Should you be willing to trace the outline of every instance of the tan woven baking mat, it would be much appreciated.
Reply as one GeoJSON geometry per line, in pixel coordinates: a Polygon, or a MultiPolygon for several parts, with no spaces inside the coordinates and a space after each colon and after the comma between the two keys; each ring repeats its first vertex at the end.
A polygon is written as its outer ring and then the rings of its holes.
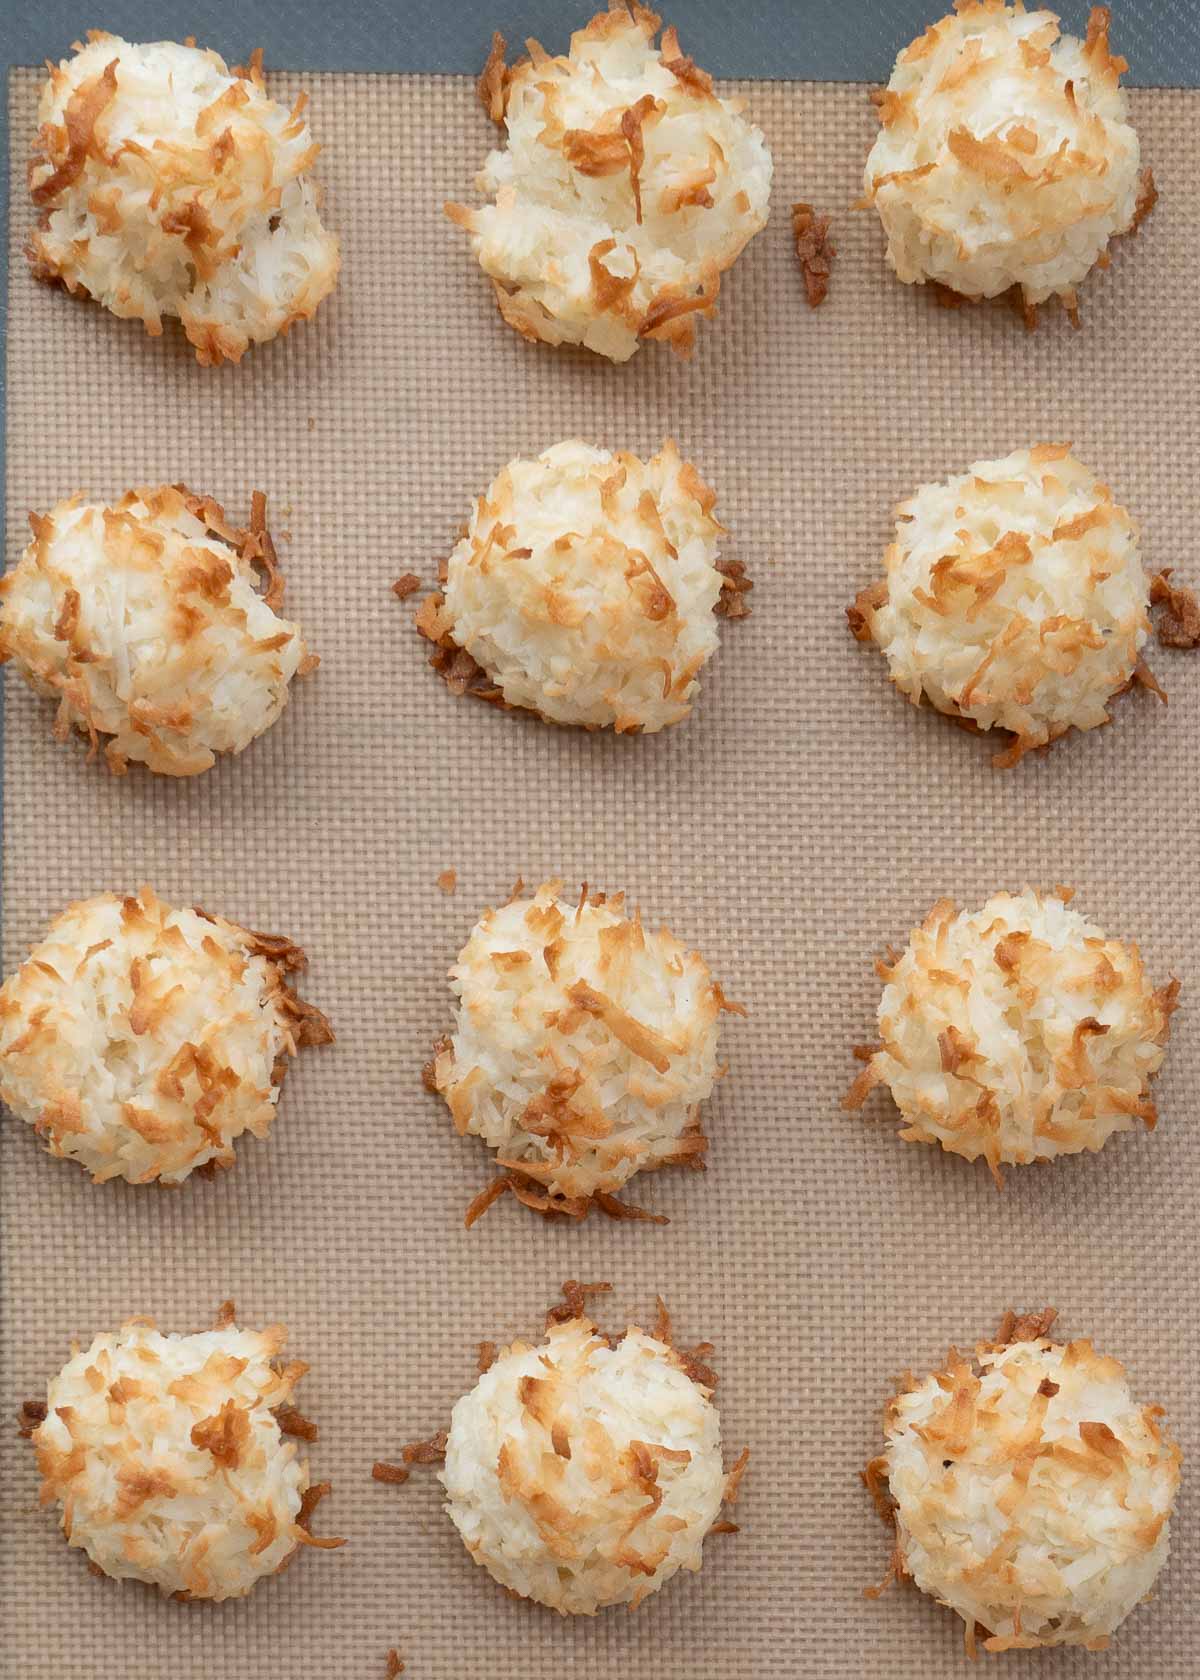
{"type": "MultiPolygon", "coordinates": [[[[527,346],[504,327],[440,201],[464,196],[492,133],[464,80],[333,75],[309,78],[331,222],[345,239],[345,280],[316,323],[230,369],[200,371],[183,349],[32,284],[22,266],[24,149],[33,125],[35,76],[19,72],[11,85],[14,195],[8,430],[8,561],[21,550],[26,513],[77,487],[110,497],[132,483],[183,478],[242,513],[256,485],[271,492],[295,614],[325,659],[277,727],[243,756],[190,783],[107,772],[50,739],[50,713],[9,676],[5,772],[4,967],[70,897],[149,879],[163,895],[291,934],[313,954],[307,991],[337,1022],[339,1044],[296,1065],[269,1145],[243,1144],[235,1171],[173,1192],[91,1184],[10,1120],[2,1136],[4,1417],[60,1363],[70,1339],[146,1311],[168,1328],[197,1328],[231,1295],[248,1323],[286,1320],[321,1434],[313,1463],[336,1484],[322,1521],[351,1544],[309,1557],[238,1604],[185,1607],[93,1577],[39,1512],[29,1447],[3,1428],[3,1672],[27,1680],[381,1680],[393,1644],[420,1680],[578,1675],[588,1680],[959,1674],[960,1625],[912,1591],[865,1603],[860,1588],[882,1575],[887,1542],[857,1482],[893,1375],[992,1330],[1002,1307],[1059,1306],[1065,1327],[1127,1360],[1139,1395],[1163,1401],[1187,1452],[1197,1449],[1200,910],[1200,659],[1157,655],[1170,706],[1130,697],[1113,727],[998,775],[983,744],[893,696],[878,658],[848,637],[842,607],[877,570],[893,504],[917,483],[1035,439],[1069,439],[1143,520],[1146,559],[1196,573],[1200,504],[1195,235],[1200,218],[1200,94],[1136,93],[1133,107],[1163,198],[1148,226],[1085,291],[1082,332],[1051,315],[1033,337],[1003,308],[949,314],[887,278],[873,218],[840,213],[831,299],[810,314],[791,252],[787,205],[798,196],[839,211],[853,200],[874,120],[863,88],[767,84],[744,89],[776,155],[775,220],[737,266],[691,366],[649,346],[627,367],[527,346]],[[468,1233],[461,1212],[489,1171],[482,1145],[457,1139],[418,1070],[449,1009],[444,973],[479,908],[504,896],[517,873],[620,887],[700,949],[751,1017],[725,1033],[733,1071],[712,1106],[709,1175],[658,1174],[642,1195],[671,1225],[551,1227],[507,1201],[468,1233]],[[439,1426],[473,1376],[475,1341],[534,1331],[563,1277],[612,1279],[611,1320],[648,1315],[661,1289],[683,1334],[715,1340],[726,1443],[754,1450],[735,1537],[711,1540],[703,1575],[677,1580],[639,1612],[570,1623],[505,1597],[468,1559],[428,1479],[394,1490],[370,1482],[370,1461],[439,1426]],[[718,489],[730,546],[757,579],[753,618],[730,627],[686,726],[646,740],[557,732],[450,696],[430,670],[390,581],[412,569],[429,580],[454,528],[502,462],[570,435],[648,451],[671,433],[718,489]],[[1154,1135],[1118,1137],[1100,1156],[1017,1173],[999,1196],[982,1168],[896,1142],[890,1122],[842,1115],[852,1043],[870,1035],[877,990],[869,959],[947,892],[968,903],[1022,882],[1069,882],[1108,931],[1140,938],[1152,974],[1185,982],[1154,1135]]],[[[1200,1517],[1186,1480],[1168,1572],[1107,1657],[1004,1658],[1006,1675],[1185,1676],[1195,1674],[1200,1517]]]]}

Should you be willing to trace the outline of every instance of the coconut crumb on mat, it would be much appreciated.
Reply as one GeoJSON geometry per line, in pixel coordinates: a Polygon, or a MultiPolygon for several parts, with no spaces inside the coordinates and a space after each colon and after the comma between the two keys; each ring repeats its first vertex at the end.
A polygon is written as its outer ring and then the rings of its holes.
{"type": "Polygon", "coordinates": [[[829,237],[830,215],[816,213],[812,205],[806,202],[798,202],[792,205],[792,228],[794,244],[810,308],[818,308],[827,297],[833,262],[838,252],[829,237]]]}
{"type": "Polygon", "coordinates": [[[1192,589],[1170,583],[1171,569],[1163,569],[1150,582],[1150,602],[1161,609],[1158,615],[1156,632],[1159,642],[1164,646],[1180,649],[1192,649],[1200,647],[1200,601],[1192,589]]]}

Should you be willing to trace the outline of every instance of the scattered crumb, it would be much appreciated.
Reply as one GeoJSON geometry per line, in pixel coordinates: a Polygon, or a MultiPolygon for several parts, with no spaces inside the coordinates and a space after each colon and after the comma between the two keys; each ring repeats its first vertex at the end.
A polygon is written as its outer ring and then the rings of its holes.
{"type": "Polygon", "coordinates": [[[437,878],[437,886],[444,895],[453,897],[457,886],[457,873],[455,869],[449,868],[439,874],[437,878]]]}
{"type": "Polygon", "coordinates": [[[315,428],[315,418],[310,415],[307,420],[307,428],[311,433],[315,428]]]}
{"type": "Polygon", "coordinates": [[[405,1670],[405,1663],[401,1660],[397,1648],[390,1648],[387,1654],[387,1664],[385,1672],[385,1680],[397,1680],[397,1677],[403,1674],[405,1670]]]}
{"type": "Polygon", "coordinates": [[[794,243],[810,308],[816,309],[826,299],[836,248],[829,239],[830,219],[829,215],[818,215],[811,204],[797,201],[792,207],[792,224],[794,243]]]}
{"type": "Polygon", "coordinates": [[[373,1464],[371,1473],[373,1479],[379,1482],[392,1485],[402,1485],[409,1479],[410,1471],[403,1466],[383,1461],[378,1461],[373,1464]]]}
{"type": "Polygon", "coordinates": [[[1171,569],[1164,569],[1151,580],[1150,597],[1151,603],[1162,607],[1157,626],[1157,638],[1164,646],[1190,649],[1200,647],[1200,604],[1195,591],[1181,586],[1174,586],[1170,584],[1171,569]]]}
{"type": "Polygon", "coordinates": [[[421,588],[420,580],[414,573],[406,573],[397,580],[392,586],[393,593],[402,600],[407,598],[421,588]]]}

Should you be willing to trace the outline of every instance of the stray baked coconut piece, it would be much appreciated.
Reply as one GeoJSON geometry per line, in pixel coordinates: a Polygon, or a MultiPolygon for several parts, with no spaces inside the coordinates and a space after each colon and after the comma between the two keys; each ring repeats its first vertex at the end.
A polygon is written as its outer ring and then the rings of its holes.
{"type": "Polygon", "coordinates": [[[966,1357],[951,1349],[945,1367],[919,1382],[910,1377],[885,1410],[886,1451],[868,1465],[864,1479],[895,1538],[887,1582],[908,1579],[963,1618],[968,1654],[975,1655],[977,1637],[990,1652],[1064,1645],[1103,1651],[1120,1624],[1149,1593],[1169,1553],[1169,1520],[1180,1477],[1181,1451],[1162,1433],[1162,1407],[1135,1403],[1123,1366],[1081,1338],[1063,1345],[1046,1334],[1057,1315],[1051,1310],[1019,1319],[1007,1313],[996,1338],[966,1357]]]}
{"type": "Polygon", "coordinates": [[[716,496],[671,440],[649,461],[570,440],[506,466],[476,504],[469,524],[446,563],[443,590],[422,602],[415,623],[436,648],[432,661],[454,692],[467,692],[506,708],[530,709],[549,722],[622,732],[654,732],[687,718],[699,688],[699,672],[718,645],[717,616],[748,616],[744,595],[752,587],[741,563],[719,562],[717,541],[724,530],[713,515],[716,496]]]}
{"type": "Polygon", "coordinates": [[[1161,1067],[1180,985],[1177,980],[1152,989],[1136,945],[1109,938],[1068,904],[1070,888],[1051,895],[998,893],[976,912],[960,911],[949,898],[938,902],[900,955],[891,950],[876,968],[885,985],[877,1013],[881,1042],[856,1051],[866,1064],[846,1097],[846,1107],[858,1110],[876,1085],[887,1085],[905,1123],[899,1135],[905,1141],[931,1143],[971,1161],[983,1156],[999,1186],[1001,1164],[1022,1165],[1101,1148],[1113,1134],[1158,1121],[1149,1083],[1161,1067]]]}
{"type": "Polygon", "coordinates": [[[247,1595],[260,1579],[283,1570],[301,1545],[331,1550],[345,1544],[341,1538],[316,1538],[309,1529],[312,1512],[330,1484],[311,1485],[308,1466],[287,1431],[315,1440],[317,1431],[294,1411],[292,1395],[308,1367],[303,1362],[277,1363],[287,1334],[281,1324],[260,1332],[240,1329],[230,1321],[204,1333],[163,1335],[150,1319],[137,1318],[79,1348],[48,1385],[44,1419],[31,1435],[43,1481],[40,1502],[61,1507],[61,1527],[70,1546],[84,1550],[94,1570],[116,1579],[142,1581],[177,1599],[218,1601],[247,1595]]]}
{"type": "Polygon", "coordinates": [[[240,752],[274,723],[286,705],[290,680],[314,671],[320,660],[307,649],[299,627],[279,616],[285,586],[265,519],[266,497],[255,492],[248,529],[231,527],[220,504],[175,485],[128,491],[114,507],[73,498],[29,519],[34,535],[17,566],[0,579],[0,660],[11,659],[37,694],[59,700],[54,736],[65,741],[75,729],[88,735],[93,754],[107,735],[103,757],[117,775],[133,760],[163,774],[188,777],[210,769],[219,754],[240,752]]]}
{"type": "Polygon", "coordinates": [[[250,344],[269,341],[312,314],[337,283],[339,241],[321,226],[318,191],[309,174],[318,152],[304,115],[308,95],[301,94],[290,111],[267,97],[259,50],[247,66],[230,69],[217,53],[170,42],[135,44],[101,31],[89,31],[87,44],[51,71],[40,98],[38,133],[29,174],[31,197],[43,215],[26,248],[35,276],[91,297],[121,318],[141,320],[150,336],[161,335],[163,317],[178,317],[201,365],[239,361],[250,344]]]}
{"type": "Polygon", "coordinates": [[[649,933],[637,913],[627,915],[623,894],[582,893],[576,905],[562,900],[563,882],[555,880],[525,898],[521,882],[507,905],[485,911],[449,973],[459,1003],[455,1027],[437,1046],[425,1082],[446,1100],[458,1132],[482,1137],[505,1171],[472,1203],[466,1218],[469,1226],[506,1190],[539,1212],[584,1218],[593,1205],[615,1217],[650,1217],[618,1200],[614,1193],[636,1173],[676,1163],[702,1169],[707,1142],[698,1111],[725,1069],[717,1066],[718,1024],[721,1011],[746,1012],[728,1001],[698,953],[689,951],[665,928],[649,933]]]}
{"type": "Polygon", "coordinates": [[[265,1139],[274,1116],[288,1060],[303,1046],[333,1042],[334,1033],[323,1013],[294,994],[290,977],[307,965],[303,951],[285,938],[259,934],[199,910],[172,908],[145,886],[135,898],[107,893],[69,905],[0,990],[0,1098],[16,1116],[32,1125],[53,1157],[78,1161],[100,1183],[114,1178],[177,1185],[194,1172],[233,1165],[235,1141],[246,1132],[265,1139]]]}
{"type": "Polygon", "coordinates": [[[856,638],[876,644],[886,657],[893,683],[914,704],[925,702],[977,730],[1004,729],[1013,743],[992,760],[1000,768],[1012,767],[1032,748],[1045,746],[1074,728],[1083,732],[1109,723],[1111,698],[1139,682],[1165,698],[1140,656],[1150,630],[1150,586],[1138,555],[1138,526],[1105,485],[1062,444],[1041,444],[972,466],[946,482],[923,485],[896,509],[895,538],[884,554],[886,577],[862,591],[847,613],[856,638]]]}
{"type": "Polygon", "coordinates": [[[630,359],[644,338],[665,341],[683,357],[693,350],[697,315],[713,316],[722,275],[767,220],[773,162],[760,131],[743,118],[741,101],[717,97],[710,77],[684,55],[673,27],[654,45],[661,19],[642,6],[614,2],[572,37],[568,57],[550,57],[536,41],[527,42],[529,57],[508,68],[503,37],[497,34],[478,89],[485,109],[507,135],[507,145],[490,153],[476,184],[494,202],[476,209],[448,202],[448,217],[470,233],[475,256],[492,281],[500,314],[524,337],[554,345],[580,344],[619,363],[630,359]]]}
{"type": "MultiPolygon", "coordinates": [[[[719,1416],[711,1397],[717,1378],[703,1359],[712,1351],[709,1343],[689,1354],[672,1345],[670,1320],[662,1303],[653,1333],[631,1325],[619,1339],[600,1332],[585,1311],[585,1297],[610,1285],[564,1283],[565,1302],[548,1313],[546,1339],[538,1346],[519,1341],[500,1349],[482,1344],[479,1383],[454,1405],[449,1432],[404,1453],[406,1463],[445,1456],[440,1478],[447,1496],[445,1507],[473,1560],[511,1593],[569,1615],[592,1615],[606,1606],[625,1603],[634,1609],[681,1570],[699,1571],[706,1535],[737,1532],[736,1525],[720,1519],[722,1505],[734,1503],[749,1451],[727,1472],[723,1467],[719,1416]]],[[[376,1465],[377,1480],[404,1480],[403,1468],[376,1465]]]]}
{"type": "Polygon", "coordinates": [[[1110,240],[1135,229],[1157,198],[1151,174],[1140,170],[1140,147],[1118,79],[1128,65],[1109,50],[1109,8],[1092,8],[1085,42],[1059,32],[1059,19],[1052,11],[1005,5],[1002,0],[958,0],[953,14],[943,18],[900,53],[887,89],[875,97],[882,126],[865,166],[865,205],[875,205],[887,236],[887,260],[901,282],[929,282],[971,301],[1012,291],[1032,327],[1039,304],[1057,295],[1078,326],[1077,288],[1094,266],[1107,266],[1110,240]]]}

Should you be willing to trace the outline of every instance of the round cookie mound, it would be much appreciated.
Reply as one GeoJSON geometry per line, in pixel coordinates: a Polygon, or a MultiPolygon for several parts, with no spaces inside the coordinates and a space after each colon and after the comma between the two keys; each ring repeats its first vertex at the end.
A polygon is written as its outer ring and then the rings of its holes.
{"type": "Polygon", "coordinates": [[[884,555],[886,578],[863,592],[848,613],[855,634],[880,646],[898,689],[917,705],[923,700],[984,730],[1000,727],[1014,735],[1013,745],[994,760],[1005,768],[1072,729],[1089,730],[1109,722],[1108,702],[1141,675],[1140,653],[1150,631],[1149,586],[1138,555],[1136,524],[1102,483],[1062,445],[1043,444],[975,465],[947,482],[923,486],[896,510],[896,537],[884,555]]]}
{"type": "Polygon", "coordinates": [[[114,508],[75,500],[60,503],[45,516],[30,516],[35,535],[17,566],[0,580],[0,659],[12,659],[36,693],[59,700],[56,734],[62,740],[75,728],[89,735],[94,750],[106,735],[105,759],[117,774],[132,760],[169,776],[190,776],[211,768],[218,754],[240,752],[275,722],[287,702],[289,681],[314,669],[319,660],[307,651],[298,626],[278,616],[284,586],[265,525],[265,499],[256,495],[250,530],[231,529],[219,505],[176,486],[129,491],[114,508]],[[260,594],[255,567],[265,568],[269,586],[260,594]]]}
{"type": "Polygon", "coordinates": [[[1180,1453],[1160,1432],[1161,1407],[1136,1405],[1120,1362],[1099,1356],[1086,1339],[1060,1345],[1039,1334],[1036,1320],[1031,1338],[980,1345],[973,1360],[951,1353],[947,1366],[890,1401],[886,1416],[886,1452],[868,1468],[868,1482],[886,1486],[895,1526],[893,1568],[963,1618],[970,1651],[979,1629],[991,1651],[1070,1644],[1101,1650],[1126,1616],[1149,1592],[1169,1552],[1169,1518],[1180,1477],[1180,1453]]]}
{"type": "Polygon", "coordinates": [[[1136,946],[1108,938],[1061,898],[1027,890],[1017,896],[1000,892],[975,913],[959,912],[950,900],[939,901],[900,957],[879,967],[886,984],[877,1010],[881,1042],[846,1099],[857,1108],[874,1085],[887,1084],[904,1120],[903,1140],[932,1143],[972,1161],[983,1156],[998,1181],[1000,1164],[1024,1164],[1102,1147],[1113,1133],[1157,1123],[1149,1083],[1163,1062],[1179,982],[1151,989],[1136,946]]]}
{"type": "Polygon", "coordinates": [[[63,1533],[107,1576],[150,1583],[165,1593],[215,1601],[240,1597],[286,1564],[299,1544],[320,1545],[307,1531],[309,1472],[293,1441],[284,1438],[276,1412],[288,1403],[306,1367],[298,1362],[279,1370],[273,1362],[287,1338],[282,1325],[258,1333],[229,1326],[200,1334],[163,1336],[149,1320],[133,1320],[117,1331],[98,1335],[85,1351],[77,1351],[48,1386],[46,1416],[32,1437],[43,1482],[41,1503],[61,1506],[63,1533]]]}
{"type": "Polygon", "coordinates": [[[726,1495],[718,1415],[707,1388],[691,1378],[685,1362],[670,1346],[632,1327],[614,1347],[583,1317],[552,1326],[540,1348],[517,1343],[504,1350],[472,1391],[454,1405],[442,1476],[449,1514],[473,1559],[509,1590],[566,1614],[592,1614],[608,1604],[637,1604],[666,1583],[679,1569],[699,1570],[703,1544],[726,1495]]]}
{"type": "Polygon", "coordinates": [[[445,1098],[459,1132],[477,1134],[498,1154],[500,1166],[544,1189],[541,1196],[520,1195],[546,1211],[586,1215],[591,1197],[605,1198],[640,1170],[702,1162],[707,1140],[700,1129],[699,1108],[717,1079],[718,1016],[728,1004],[699,954],[687,951],[665,928],[653,934],[625,912],[623,895],[592,897],[571,905],[560,898],[563,883],[555,881],[482,916],[449,973],[459,1004],[456,1025],[433,1062],[432,1084],[445,1098]]]}
{"type": "Polygon", "coordinates": [[[114,1178],[179,1184],[199,1167],[233,1165],[235,1140],[246,1131],[265,1138],[273,1118],[287,1059],[305,1044],[329,1042],[333,1035],[324,1015],[293,995],[285,975],[304,966],[304,953],[286,940],[255,934],[221,919],[163,904],[147,886],[135,899],[106,894],[70,905],[0,991],[0,1099],[20,1118],[33,1125],[53,1156],[79,1161],[99,1183],[114,1178]]]}
{"type": "Polygon", "coordinates": [[[320,223],[317,190],[307,175],[318,153],[304,116],[304,94],[290,112],[267,97],[258,53],[247,68],[231,71],[216,53],[169,42],[140,45],[94,30],[83,48],[52,71],[42,93],[29,189],[43,216],[27,245],[36,275],[88,295],[121,318],[140,319],[153,337],[161,333],[163,316],[178,317],[201,365],[239,360],[249,345],[270,340],[313,312],[337,282],[339,243],[320,223]]]}
{"type": "Polygon", "coordinates": [[[1076,287],[1105,255],[1112,237],[1131,231],[1153,203],[1153,183],[1139,178],[1140,147],[1118,79],[1126,63],[1109,52],[1107,7],[1092,10],[1086,41],[1059,35],[1058,18],[1051,11],[1008,7],[1002,0],[960,0],[955,13],[942,19],[901,53],[887,89],[878,100],[882,128],[866,163],[865,191],[884,223],[889,264],[905,283],[932,281],[971,299],[995,296],[1016,287],[1031,323],[1039,303],[1057,294],[1076,317],[1076,287]]]}
{"type": "Polygon", "coordinates": [[[569,56],[552,58],[530,41],[530,58],[506,70],[499,36],[479,89],[490,114],[507,129],[507,146],[490,153],[477,185],[495,201],[479,209],[447,204],[450,217],[470,232],[476,257],[492,280],[502,318],[527,338],[552,344],[577,343],[621,363],[633,355],[643,338],[665,340],[684,356],[693,348],[697,313],[713,315],[721,276],[767,219],[772,163],[761,132],[742,117],[739,102],[716,97],[710,77],[683,55],[673,28],[654,46],[660,18],[636,4],[601,13],[572,37],[569,56]]]}
{"type": "Polygon", "coordinates": [[[476,505],[469,527],[449,558],[443,598],[423,607],[419,625],[435,641],[448,637],[475,660],[510,706],[531,709],[552,723],[650,733],[678,722],[689,714],[703,664],[718,646],[717,616],[724,580],[716,565],[721,527],[711,514],[716,497],[671,441],[648,462],[570,441],[552,447],[533,460],[516,460],[504,469],[476,505]]]}

